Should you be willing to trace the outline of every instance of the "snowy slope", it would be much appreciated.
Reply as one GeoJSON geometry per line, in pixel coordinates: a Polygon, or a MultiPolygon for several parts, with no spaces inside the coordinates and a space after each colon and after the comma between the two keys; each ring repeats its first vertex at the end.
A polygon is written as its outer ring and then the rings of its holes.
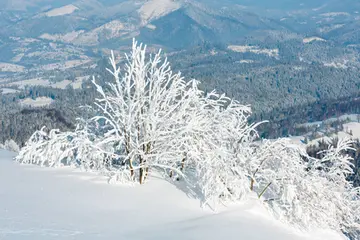
{"type": "Polygon", "coordinates": [[[229,49],[235,52],[237,52],[244,53],[249,52],[257,54],[262,54],[267,55],[270,57],[279,57],[279,49],[262,49],[256,46],[251,46],[233,45],[229,45],[228,48],[229,49]]]}
{"type": "Polygon", "coordinates": [[[50,17],[54,17],[58,16],[67,15],[72,13],[78,9],[77,7],[71,4],[59,8],[53,9],[45,13],[46,16],[50,17]]]}
{"type": "Polygon", "coordinates": [[[151,0],[147,2],[146,2],[138,11],[141,18],[144,23],[146,23],[154,19],[158,18],[178,9],[181,7],[180,3],[176,1],[172,0],[151,0]]]}
{"type": "MultiPolygon", "coordinates": [[[[46,79],[38,78],[22,80],[22,81],[13,82],[9,84],[0,84],[0,87],[2,86],[11,85],[15,85],[19,87],[19,88],[23,88],[26,86],[42,86],[56,88],[60,89],[64,89],[68,86],[70,85],[75,89],[81,88],[81,86],[82,82],[86,79],[90,77],[88,76],[84,76],[82,77],[78,77],[74,80],[76,81],[65,80],[53,83],[46,79]]],[[[10,89],[11,88],[0,88],[0,90],[3,89],[3,94],[11,93],[11,92],[15,91],[10,89]]]]}
{"type": "Polygon", "coordinates": [[[0,62],[0,72],[23,72],[25,69],[25,67],[19,65],[7,63],[4,63],[0,62]]]}
{"type": "Polygon", "coordinates": [[[8,94],[20,92],[18,90],[11,88],[0,88],[0,93],[3,94],[8,94]]]}
{"type": "Polygon", "coordinates": [[[148,185],[134,188],[107,184],[105,178],[87,173],[83,173],[68,169],[51,169],[32,166],[22,166],[10,160],[14,154],[0,150],[0,239],[14,240],[25,239],[47,240],[58,239],[78,239],[82,240],[101,239],[152,239],[156,240],[163,239],[181,240],[186,239],[230,239],[263,240],[268,239],[285,240],[289,239],[298,240],[322,239],[337,240],[342,238],[329,233],[324,235],[312,236],[302,236],[272,220],[265,212],[259,204],[244,204],[243,206],[231,207],[217,213],[201,209],[198,201],[190,198],[183,192],[168,182],[153,179],[148,185]]]}
{"type": "Polygon", "coordinates": [[[49,105],[53,102],[53,99],[46,97],[39,97],[35,99],[36,100],[30,98],[26,98],[20,101],[20,104],[24,106],[39,107],[41,107],[49,105]]]}
{"type": "MultiPolygon", "coordinates": [[[[133,26],[129,25],[129,26],[125,24],[118,20],[114,20],[103,25],[88,32],[84,33],[80,32],[78,36],[72,40],[75,44],[91,45],[95,45],[99,43],[99,38],[108,39],[119,37],[133,30],[133,26]]],[[[66,35],[61,38],[63,39],[66,38],[66,35]]]]}
{"type": "Polygon", "coordinates": [[[337,133],[337,134],[333,132],[327,136],[322,136],[312,140],[307,143],[309,144],[303,144],[302,142],[305,138],[306,135],[298,136],[294,136],[290,137],[291,142],[304,148],[311,145],[317,146],[320,141],[324,141],[328,143],[332,143],[333,138],[347,139],[346,138],[356,139],[360,139],[360,123],[358,119],[360,119],[360,115],[356,114],[347,114],[334,118],[330,118],[323,121],[319,121],[306,123],[301,125],[305,127],[318,127],[322,133],[324,131],[323,127],[321,128],[322,124],[330,125],[333,121],[334,122],[338,120],[347,122],[343,124],[344,130],[337,133]]]}
{"type": "Polygon", "coordinates": [[[303,41],[303,43],[310,43],[314,41],[327,41],[325,39],[317,37],[307,37],[309,38],[304,38],[303,41]]]}

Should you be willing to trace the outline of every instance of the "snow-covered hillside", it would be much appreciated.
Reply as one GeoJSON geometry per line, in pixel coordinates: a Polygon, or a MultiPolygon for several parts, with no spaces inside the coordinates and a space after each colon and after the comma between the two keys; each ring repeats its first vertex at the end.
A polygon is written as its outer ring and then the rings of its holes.
{"type": "Polygon", "coordinates": [[[303,41],[303,43],[310,43],[314,41],[327,41],[325,39],[317,37],[307,37],[309,38],[304,38],[303,41]]]}
{"type": "Polygon", "coordinates": [[[271,219],[261,205],[256,202],[225,208],[216,213],[199,207],[199,202],[187,196],[185,192],[168,182],[154,178],[145,186],[129,187],[107,184],[106,179],[90,173],[83,173],[69,168],[53,169],[20,165],[10,160],[15,154],[0,150],[0,239],[12,240],[27,239],[45,240],[60,239],[76,239],[80,240],[103,239],[142,239],[170,239],[174,240],[193,239],[230,239],[263,240],[271,239],[282,240],[314,240],[318,239],[339,240],[344,238],[330,232],[314,234],[310,236],[300,235],[271,219]]]}
{"type": "Polygon", "coordinates": [[[80,33],[79,35],[74,41],[75,44],[84,45],[95,45],[99,43],[99,38],[109,39],[119,37],[135,29],[132,25],[125,24],[120,21],[116,20],[114,20],[103,25],[88,32],[84,33],[80,33]]]}
{"type": "Polygon", "coordinates": [[[45,15],[49,17],[53,17],[65,15],[70,14],[77,10],[78,8],[75,6],[71,4],[59,8],[53,9],[45,13],[45,15]]]}
{"type": "Polygon", "coordinates": [[[279,56],[279,49],[262,49],[257,46],[249,46],[233,45],[229,45],[228,48],[229,49],[235,52],[237,52],[244,53],[249,52],[257,54],[262,54],[272,57],[278,58],[279,56]]]}
{"type": "Polygon", "coordinates": [[[23,72],[25,69],[25,67],[19,65],[7,63],[4,63],[0,62],[0,72],[23,72]]]}
{"type": "Polygon", "coordinates": [[[24,106],[39,107],[47,106],[51,104],[54,101],[50,98],[46,97],[39,97],[35,99],[27,98],[21,101],[20,104],[24,106]]]}
{"type": "Polygon", "coordinates": [[[80,35],[85,32],[83,31],[85,30],[82,30],[78,31],[74,31],[64,34],[51,34],[45,33],[38,37],[40,38],[53,41],[61,41],[69,43],[73,41],[80,35]]]}
{"type": "MultiPolygon", "coordinates": [[[[65,80],[53,83],[46,79],[40,78],[36,78],[23,80],[15,82],[13,82],[9,84],[5,83],[4,84],[0,84],[0,87],[10,85],[10,86],[14,85],[20,87],[18,88],[23,88],[26,86],[42,86],[56,88],[60,89],[64,89],[69,86],[71,86],[75,89],[77,89],[81,88],[83,81],[90,77],[88,76],[83,76],[75,78],[75,81],[65,80]]],[[[8,89],[10,88],[2,88],[6,90],[2,94],[9,93],[10,93],[8,89]]]]}
{"type": "Polygon", "coordinates": [[[349,16],[350,14],[346,12],[327,12],[329,13],[324,13],[320,15],[326,17],[330,17],[345,16],[349,16]]]}
{"type": "Polygon", "coordinates": [[[3,94],[8,94],[20,92],[18,90],[11,88],[0,88],[0,93],[3,94]]]}
{"type": "Polygon", "coordinates": [[[334,62],[324,63],[323,65],[327,67],[337,68],[342,69],[347,69],[348,67],[346,65],[346,61],[341,62],[343,63],[339,62],[334,62]]]}
{"type": "Polygon", "coordinates": [[[319,121],[302,124],[300,125],[302,126],[315,129],[319,129],[315,132],[318,134],[318,138],[312,139],[306,145],[302,141],[312,133],[309,133],[302,136],[294,136],[290,137],[291,141],[295,144],[304,147],[312,145],[318,145],[319,141],[324,141],[328,143],[331,143],[333,139],[337,137],[341,139],[349,138],[354,139],[360,139],[360,125],[359,118],[360,120],[360,115],[356,114],[348,114],[337,117],[339,118],[330,118],[323,121],[319,121]],[[346,122],[343,125],[343,130],[337,132],[337,133],[333,132],[331,133],[325,134],[327,128],[333,131],[335,129],[328,127],[337,120],[346,122]]]}
{"type": "Polygon", "coordinates": [[[143,23],[146,23],[154,19],[158,18],[178,9],[182,5],[178,2],[173,0],[151,0],[147,2],[139,9],[139,15],[141,16],[143,23]]]}

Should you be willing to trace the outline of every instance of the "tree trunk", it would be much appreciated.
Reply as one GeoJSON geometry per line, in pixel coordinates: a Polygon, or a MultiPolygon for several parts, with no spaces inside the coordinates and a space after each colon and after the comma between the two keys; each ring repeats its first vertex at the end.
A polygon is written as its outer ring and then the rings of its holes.
{"type": "Polygon", "coordinates": [[[134,171],[133,164],[131,159],[129,159],[129,164],[131,177],[133,180],[134,176],[134,171]]]}
{"type": "Polygon", "coordinates": [[[140,157],[140,171],[139,180],[140,184],[143,184],[144,178],[144,168],[142,167],[144,160],[143,162],[143,157],[140,157]]]}
{"type": "Polygon", "coordinates": [[[250,189],[252,192],[254,189],[254,180],[255,179],[251,178],[250,189]]]}
{"type": "MultiPolygon", "coordinates": [[[[139,180],[140,184],[143,184],[147,177],[148,177],[148,173],[149,169],[148,167],[144,167],[146,161],[141,155],[140,158],[140,173],[139,180]]],[[[147,143],[146,146],[144,143],[143,148],[144,154],[147,155],[150,153],[151,149],[151,143],[147,143]]]]}
{"type": "MultiPolygon", "coordinates": [[[[184,156],[181,162],[181,164],[180,171],[183,172],[184,170],[186,158],[186,154],[184,154],[184,156]]],[[[178,177],[177,180],[178,182],[180,179],[180,177],[178,177]]]]}
{"type": "MultiPolygon", "coordinates": [[[[125,148],[126,153],[128,157],[129,157],[130,151],[130,138],[131,137],[127,136],[126,130],[124,128],[124,133],[126,137],[125,148]]],[[[132,159],[129,158],[129,166],[130,170],[131,179],[134,179],[134,172],[132,159]]]]}
{"type": "Polygon", "coordinates": [[[181,165],[180,171],[183,172],[185,166],[186,156],[184,156],[182,160],[181,165]]]}

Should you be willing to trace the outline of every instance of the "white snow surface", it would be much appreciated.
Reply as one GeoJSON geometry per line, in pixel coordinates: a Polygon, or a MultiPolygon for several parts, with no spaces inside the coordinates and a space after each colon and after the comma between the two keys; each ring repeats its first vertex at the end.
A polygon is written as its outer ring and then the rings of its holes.
{"type": "Polygon", "coordinates": [[[22,67],[24,66],[8,63],[6,63],[0,62],[0,72],[23,72],[25,71],[25,67],[22,67]]]}
{"type": "Polygon", "coordinates": [[[337,118],[330,118],[323,121],[309,122],[310,123],[301,124],[298,126],[311,127],[320,127],[322,123],[327,124],[329,124],[338,120],[343,121],[348,121],[347,123],[343,124],[344,130],[340,131],[336,134],[334,133],[329,136],[324,136],[320,137],[308,142],[308,144],[304,144],[300,141],[304,140],[305,136],[292,136],[288,138],[290,138],[292,143],[300,146],[305,148],[307,146],[314,145],[318,145],[319,141],[323,140],[328,143],[331,143],[333,138],[337,137],[341,139],[348,138],[356,139],[360,139],[360,122],[358,122],[360,115],[356,114],[347,114],[340,116],[337,118]],[[350,135],[350,130],[352,133],[352,135],[350,135]]]}
{"type": "Polygon", "coordinates": [[[341,28],[345,26],[345,24],[334,24],[336,25],[327,26],[319,29],[319,32],[322,33],[328,33],[337,29],[341,28]]]}
{"type": "Polygon", "coordinates": [[[69,85],[71,85],[74,89],[78,89],[81,88],[82,82],[90,76],[84,76],[82,77],[78,77],[74,80],[76,81],[65,80],[53,83],[46,79],[40,78],[29,79],[8,83],[10,84],[5,84],[1,85],[0,83],[0,86],[15,85],[19,87],[19,88],[23,88],[26,86],[43,86],[55,88],[64,89],[69,85]]]}
{"type": "Polygon", "coordinates": [[[70,43],[80,36],[82,34],[86,31],[83,30],[78,30],[80,31],[73,31],[68,33],[62,34],[51,34],[45,33],[38,37],[40,38],[53,41],[60,41],[70,43]]]}
{"type": "Polygon", "coordinates": [[[324,66],[327,67],[338,68],[343,69],[347,69],[348,67],[346,65],[347,61],[342,62],[344,63],[338,62],[334,62],[324,63],[324,66]]]}
{"type": "Polygon", "coordinates": [[[129,187],[107,184],[106,179],[95,174],[82,172],[69,168],[52,169],[35,166],[21,165],[12,161],[14,154],[0,149],[0,239],[14,240],[29,239],[43,240],[66,239],[90,240],[95,239],[129,239],[136,240],[152,239],[156,240],[163,239],[181,240],[186,239],[240,239],[263,240],[273,239],[280,240],[318,240],[322,239],[333,240],[339,240],[344,238],[332,232],[319,232],[312,234],[301,234],[273,220],[266,212],[260,203],[256,201],[248,202],[241,205],[228,207],[216,212],[200,208],[200,202],[189,197],[182,191],[169,182],[154,178],[146,185],[134,187],[129,187]]]}
{"type": "Polygon", "coordinates": [[[244,59],[236,62],[241,63],[243,64],[244,62],[245,64],[248,63],[255,63],[253,62],[255,61],[251,60],[244,59]]]}
{"type": "Polygon", "coordinates": [[[279,49],[261,49],[260,47],[256,46],[237,45],[229,45],[228,48],[229,49],[235,52],[237,52],[244,53],[249,52],[257,54],[262,54],[270,56],[268,57],[273,57],[278,58],[279,56],[279,49]]]}
{"type": "Polygon", "coordinates": [[[27,85],[42,86],[48,86],[50,84],[48,80],[40,78],[32,78],[34,79],[29,79],[13,82],[12,81],[11,85],[15,85],[21,87],[23,87],[27,85]]]}
{"type": "Polygon", "coordinates": [[[360,123],[356,122],[351,122],[343,124],[344,128],[344,131],[339,131],[336,135],[335,133],[330,136],[324,136],[313,140],[308,143],[307,145],[318,145],[318,142],[323,140],[328,143],[331,143],[333,138],[337,137],[341,139],[348,138],[356,139],[360,139],[360,123]],[[352,133],[352,135],[349,134],[350,130],[352,133]]]}
{"type": "Polygon", "coordinates": [[[39,97],[34,100],[35,99],[27,98],[25,99],[20,101],[20,104],[24,106],[39,107],[47,106],[51,104],[54,100],[50,98],[46,97],[39,97]]]}
{"type": "Polygon", "coordinates": [[[320,14],[320,16],[326,17],[330,17],[345,16],[349,16],[350,14],[346,12],[330,12],[326,13],[320,14]]]}
{"type": "Polygon", "coordinates": [[[45,13],[46,16],[50,17],[54,17],[58,16],[67,15],[72,13],[78,9],[77,7],[71,4],[58,8],[53,9],[45,13]]]}
{"type": "Polygon", "coordinates": [[[46,65],[42,65],[37,68],[37,70],[43,70],[47,71],[56,69],[61,70],[65,70],[70,68],[74,68],[85,64],[91,62],[91,59],[86,58],[86,59],[69,60],[64,62],[60,62],[48,64],[46,65]]]}
{"type": "MultiPolygon", "coordinates": [[[[100,40],[99,41],[100,38],[105,39],[109,39],[113,38],[120,37],[134,30],[134,26],[133,25],[124,23],[118,20],[113,20],[92,30],[88,32],[74,32],[78,35],[74,37],[73,35],[74,39],[70,41],[75,44],[84,45],[94,45],[98,44],[100,40]]],[[[62,35],[60,38],[67,41],[72,38],[69,38],[67,33],[67,35],[62,35]]]]}
{"type": "Polygon", "coordinates": [[[325,39],[318,37],[307,37],[309,38],[304,38],[303,41],[303,43],[310,43],[314,41],[327,41],[325,39]]]}
{"type": "Polygon", "coordinates": [[[149,29],[154,30],[156,29],[156,26],[152,24],[147,24],[149,25],[144,26],[149,29]]]}
{"type": "Polygon", "coordinates": [[[0,88],[0,93],[3,94],[8,94],[20,92],[18,90],[11,88],[0,88]]]}

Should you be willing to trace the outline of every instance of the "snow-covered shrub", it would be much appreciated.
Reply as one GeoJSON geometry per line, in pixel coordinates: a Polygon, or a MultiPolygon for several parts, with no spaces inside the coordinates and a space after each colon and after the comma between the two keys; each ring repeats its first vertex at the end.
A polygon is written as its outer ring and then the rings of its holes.
{"type": "Polygon", "coordinates": [[[25,164],[37,164],[37,165],[54,167],[66,165],[67,166],[71,165],[82,168],[86,170],[104,171],[111,165],[109,162],[113,154],[113,148],[110,147],[108,152],[105,151],[106,147],[100,149],[99,145],[107,145],[103,143],[104,139],[96,137],[94,133],[88,128],[87,123],[79,119],[79,122],[74,132],[61,132],[57,129],[53,129],[48,132],[44,126],[41,130],[35,132],[26,143],[19,153],[15,160],[25,164]]]}
{"type": "Polygon", "coordinates": [[[0,149],[2,149],[14,152],[18,152],[20,151],[20,147],[19,146],[14,140],[10,139],[11,140],[6,140],[4,144],[0,144],[0,149]]]}
{"type": "Polygon", "coordinates": [[[320,228],[329,228],[346,232],[352,232],[359,229],[359,217],[358,213],[360,208],[359,195],[359,189],[352,186],[352,183],[346,180],[347,176],[352,173],[351,162],[351,158],[343,153],[349,148],[351,142],[347,140],[341,140],[336,147],[332,147],[323,153],[325,157],[320,160],[311,158],[303,151],[297,147],[291,144],[289,140],[284,139],[280,139],[275,141],[266,141],[257,148],[253,156],[254,158],[250,163],[252,170],[253,188],[265,202],[269,205],[271,210],[277,218],[284,222],[288,223],[301,229],[320,228]]]}
{"type": "Polygon", "coordinates": [[[349,150],[355,150],[351,148],[352,141],[348,139],[340,139],[338,142],[336,147],[330,145],[329,149],[323,152],[324,156],[321,160],[313,160],[313,165],[310,171],[316,178],[316,180],[321,182],[323,187],[318,191],[321,193],[322,201],[328,204],[326,208],[326,212],[328,216],[327,225],[335,229],[340,229],[346,232],[352,232],[360,229],[359,213],[360,205],[360,188],[354,188],[353,184],[347,179],[353,172],[352,158],[345,153],[349,150]]]}
{"type": "Polygon", "coordinates": [[[73,133],[69,132],[61,133],[58,129],[53,129],[47,132],[45,127],[35,132],[26,143],[19,153],[14,159],[22,163],[31,164],[35,164],[43,166],[56,167],[54,166],[68,165],[72,158],[73,149],[71,143],[71,138],[73,133]]]}
{"type": "Polygon", "coordinates": [[[303,229],[307,228],[310,226],[317,227],[318,223],[322,224],[326,218],[324,210],[328,207],[324,202],[319,201],[317,194],[321,191],[322,185],[311,173],[309,166],[309,162],[305,161],[304,157],[307,154],[296,146],[292,145],[288,139],[281,139],[273,141],[265,140],[262,145],[257,148],[252,161],[250,161],[252,176],[252,189],[269,205],[271,210],[277,218],[284,222],[289,223],[303,229]]]}
{"type": "Polygon", "coordinates": [[[284,185],[288,182],[290,183],[293,179],[291,178],[301,178],[300,173],[305,172],[304,162],[301,157],[301,150],[296,146],[292,145],[288,139],[280,139],[276,140],[263,140],[263,141],[253,145],[253,149],[251,155],[248,159],[247,165],[249,170],[248,176],[250,180],[250,188],[257,193],[259,197],[263,196],[267,199],[271,199],[276,198],[284,185]]]}
{"type": "MultiPolygon", "coordinates": [[[[109,154],[107,154],[98,147],[98,144],[102,139],[95,135],[97,131],[92,127],[90,127],[91,124],[83,119],[78,119],[78,123],[76,128],[71,137],[71,141],[70,141],[73,151],[73,159],[72,164],[81,168],[85,170],[94,170],[98,171],[103,170],[106,166],[107,159],[109,154]]],[[[112,152],[112,150],[109,151],[112,152]]]]}
{"type": "Polygon", "coordinates": [[[210,95],[206,100],[206,106],[220,106],[208,108],[205,114],[209,120],[207,124],[208,128],[202,142],[199,142],[198,137],[194,139],[194,142],[188,145],[202,151],[200,156],[196,162],[197,166],[198,182],[203,190],[203,193],[208,204],[216,205],[218,201],[236,201],[242,199],[250,191],[249,184],[249,180],[247,177],[247,161],[252,151],[251,143],[257,136],[255,129],[256,125],[248,125],[248,118],[251,112],[249,107],[237,103],[237,102],[227,98],[223,95],[215,102],[211,103],[216,97],[210,95]]]}

